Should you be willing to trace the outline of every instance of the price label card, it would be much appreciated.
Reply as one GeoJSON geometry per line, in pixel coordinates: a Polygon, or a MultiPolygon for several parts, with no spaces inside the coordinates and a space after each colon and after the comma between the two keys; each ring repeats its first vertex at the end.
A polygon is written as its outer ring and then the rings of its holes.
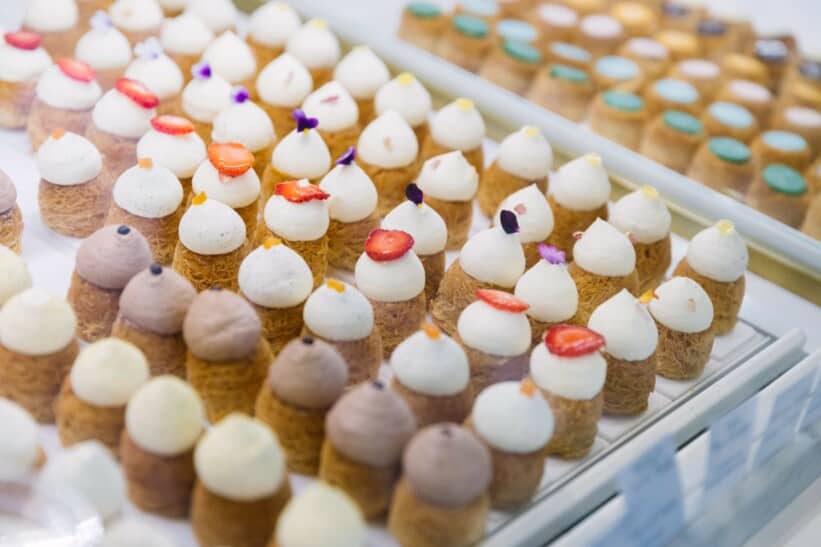
{"type": "Polygon", "coordinates": [[[746,473],[747,463],[752,443],[753,427],[755,419],[757,397],[746,401],[720,418],[709,427],[709,446],[705,484],[705,498],[709,500],[736,484],[746,473]]]}
{"type": "Polygon", "coordinates": [[[773,405],[768,424],[762,436],[755,458],[754,466],[758,467],[769,459],[788,442],[792,439],[795,434],[800,416],[812,388],[815,370],[799,378],[777,395],[773,405]]]}
{"type": "MultiPolygon", "coordinates": [[[[821,381],[816,380],[815,389],[810,398],[799,428],[801,430],[814,425],[821,420],[821,381]]],[[[817,371],[816,375],[821,374],[817,371]]]]}

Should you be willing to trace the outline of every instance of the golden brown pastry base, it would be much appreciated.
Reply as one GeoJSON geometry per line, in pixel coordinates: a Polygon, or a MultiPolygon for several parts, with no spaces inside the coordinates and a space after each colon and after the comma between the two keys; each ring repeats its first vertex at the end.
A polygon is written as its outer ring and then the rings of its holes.
{"type": "MultiPolygon", "coordinates": [[[[416,136],[418,142],[420,146],[424,143],[427,138],[429,134],[429,126],[427,120],[425,120],[419,125],[412,128],[416,136]]],[[[422,161],[418,161],[418,169],[421,170],[422,161]]]]}
{"type": "Polygon", "coordinates": [[[411,547],[465,547],[476,544],[484,536],[490,505],[490,495],[484,493],[466,506],[453,508],[441,507],[424,502],[413,493],[406,480],[402,479],[397,484],[388,520],[388,529],[392,535],[401,545],[411,547]]]}
{"type": "Polygon", "coordinates": [[[547,179],[532,180],[524,179],[503,170],[495,160],[482,172],[477,197],[479,207],[483,214],[492,219],[503,200],[511,194],[534,183],[534,181],[542,192],[546,192],[548,184],[547,179]]]}
{"type": "Polygon", "coordinates": [[[403,40],[411,43],[422,49],[433,52],[436,46],[438,40],[444,30],[447,19],[446,17],[422,18],[416,17],[407,10],[403,10],[398,33],[399,38],[403,40]]]}
{"type": "Polygon", "coordinates": [[[803,223],[801,227],[801,231],[811,237],[817,240],[821,240],[821,194],[818,194],[813,200],[808,210],[803,223]]]}
{"type": "Polygon", "coordinates": [[[804,138],[817,156],[821,151],[821,127],[809,125],[799,125],[791,122],[786,115],[786,109],[779,107],[773,115],[772,120],[772,129],[776,129],[788,131],[798,134],[804,138]]]}
{"type": "Polygon", "coordinates": [[[431,306],[431,315],[435,323],[446,333],[450,336],[455,336],[459,316],[464,309],[476,299],[475,293],[477,289],[483,288],[503,290],[511,289],[487,283],[482,282],[468,275],[461,267],[458,257],[451,264],[446,271],[441,281],[437,295],[431,306]]]}
{"type": "Polygon", "coordinates": [[[328,230],[328,264],[334,268],[353,271],[356,263],[363,251],[368,235],[371,231],[380,227],[380,218],[375,208],[368,216],[360,220],[352,222],[342,222],[331,218],[328,230]]]}
{"type": "Polygon", "coordinates": [[[35,97],[29,115],[27,125],[27,131],[33,150],[39,149],[40,145],[49,137],[53,130],[61,128],[68,132],[72,132],[80,135],[84,134],[87,127],[91,120],[91,110],[71,110],[54,107],[35,97]]]}
{"type": "Polygon", "coordinates": [[[586,325],[594,310],[602,303],[618,293],[623,289],[627,289],[633,296],[638,296],[639,281],[635,268],[629,275],[621,277],[610,277],[598,275],[584,270],[572,262],[568,267],[568,272],[576,284],[579,295],[579,301],[576,317],[581,325],[586,325]]]}
{"type": "Polygon", "coordinates": [[[692,279],[700,285],[710,297],[714,311],[714,316],[711,329],[715,335],[719,336],[729,333],[735,326],[738,320],[738,314],[744,297],[746,281],[744,275],[734,282],[721,282],[710,279],[698,273],[687,263],[686,259],[682,259],[672,275],[686,277],[692,279]]]}
{"type": "MultiPolygon", "coordinates": [[[[670,68],[670,61],[669,57],[665,58],[651,58],[638,55],[631,50],[625,43],[619,48],[618,55],[628,58],[638,64],[645,77],[645,82],[649,81],[652,82],[662,77],[667,73],[670,68]]],[[[679,75],[678,79],[683,79],[679,75]]]]}
{"type": "Polygon", "coordinates": [[[769,123],[774,107],[774,101],[770,100],[762,102],[746,100],[742,97],[736,95],[725,85],[719,92],[715,99],[717,101],[723,101],[736,103],[748,109],[757,120],[760,127],[768,127],[769,123]]]}
{"type": "Polygon", "coordinates": [[[685,112],[699,118],[704,105],[699,99],[692,103],[683,103],[673,102],[659,95],[651,84],[644,95],[647,112],[649,117],[653,118],[660,115],[667,110],[675,110],[685,112]]]}
{"type": "MultiPolygon", "coordinates": [[[[264,214],[265,205],[275,190],[277,184],[291,181],[299,179],[299,177],[294,177],[278,171],[269,162],[262,177],[261,183],[260,206],[260,212],[264,214]]],[[[310,182],[314,184],[318,184],[320,179],[311,179],[310,182]]]]}
{"type": "Polygon", "coordinates": [[[422,263],[425,270],[425,294],[427,307],[431,306],[445,272],[446,255],[444,250],[430,255],[417,255],[422,263]]]}
{"type": "Polygon", "coordinates": [[[200,121],[195,119],[187,112],[183,111],[183,117],[189,118],[193,124],[197,135],[203,140],[207,147],[211,142],[211,137],[213,129],[213,120],[209,122],[200,121]]]}
{"type": "Polygon", "coordinates": [[[461,34],[451,26],[447,24],[441,37],[436,43],[434,53],[439,57],[471,72],[478,71],[491,46],[490,37],[478,38],[469,37],[461,34]]]}
{"type": "Polygon", "coordinates": [[[544,108],[577,122],[582,121],[586,116],[587,111],[596,89],[590,80],[583,83],[577,83],[555,78],[550,75],[550,68],[546,67],[538,72],[531,86],[526,95],[527,99],[544,108]]]}
{"type": "Polygon", "coordinates": [[[126,37],[132,45],[134,45],[144,41],[152,37],[159,38],[160,30],[162,30],[158,27],[159,28],[136,31],[134,31],[119,29],[126,37]]]}
{"type": "Polygon", "coordinates": [[[275,135],[270,145],[260,150],[253,152],[255,160],[253,167],[255,172],[261,181],[266,168],[271,161],[273,150],[278,142],[275,135]]]}
{"type": "Polygon", "coordinates": [[[324,481],[343,490],[355,501],[362,511],[367,520],[384,514],[388,508],[395,483],[399,474],[399,464],[386,467],[376,467],[354,461],[341,453],[326,439],[322,444],[319,474],[319,478],[324,481]]]}
{"type": "Polygon", "coordinates": [[[671,240],[669,234],[665,238],[653,243],[647,244],[635,242],[634,247],[636,255],[636,271],[638,276],[639,284],[636,294],[641,295],[647,290],[659,286],[664,279],[666,272],[669,268],[671,264],[671,240]]]}
{"type": "Polygon", "coordinates": [[[105,186],[103,179],[99,176],[83,184],[68,186],[63,186],[47,182],[41,178],[39,185],[38,200],[40,215],[44,224],[57,233],[71,237],[82,238],[87,237],[103,226],[111,201],[111,189],[105,186]]]}
{"type": "Polygon", "coordinates": [[[296,128],[296,123],[292,116],[293,110],[300,107],[300,105],[288,106],[271,105],[260,100],[258,105],[266,112],[273,122],[277,136],[281,140],[296,128]]]}
{"type": "Polygon", "coordinates": [[[118,225],[125,224],[140,232],[146,239],[151,250],[154,262],[164,265],[170,265],[173,261],[175,249],[178,241],[178,226],[184,210],[183,203],[170,215],[160,218],[147,218],[134,215],[123,209],[113,201],[105,221],[106,225],[118,225]]]}
{"type": "Polygon", "coordinates": [[[715,336],[710,328],[698,333],[686,333],[673,330],[656,321],[659,336],[659,340],[656,354],[657,358],[656,373],[661,376],[675,380],[684,380],[695,379],[701,375],[710,357],[715,336]]]}
{"type": "MultiPolygon", "coordinates": [[[[420,143],[420,157],[422,162],[437,156],[454,151],[454,150],[436,142],[429,133],[423,143],[420,143]]],[[[477,174],[481,175],[484,170],[484,153],[481,145],[473,150],[461,151],[464,157],[475,169],[477,174]]]]}
{"type": "MultiPolygon", "coordinates": [[[[201,55],[199,54],[193,55],[181,54],[168,51],[164,51],[179,67],[183,75],[184,84],[186,84],[192,80],[191,70],[194,65],[199,62],[201,55]]],[[[178,110],[171,113],[179,115],[183,113],[178,110]]]]}
{"type": "Polygon", "coordinates": [[[18,129],[25,128],[31,107],[36,95],[35,93],[37,78],[33,80],[24,82],[12,82],[0,80],[0,127],[7,129],[18,129]]]}
{"type": "Polygon", "coordinates": [[[288,308],[269,308],[255,304],[246,297],[260,319],[262,327],[262,336],[269,344],[272,353],[275,357],[285,345],[300,334],[303,326],[303,313],[304,302],[288,308]]]}
{"type": "Polygon", "coordinates": [[[266,238],[273,236],[281,239],[281,242],[301,256],[305,261],[309,267],[313,275],[313,288],[315,289],[323,283],[327,272],[328,260],[329,239],[327,233],[318,239],[310,241],[294,241],[283,238],[272,231],[262,223],[257,233],[263,234],[258,239],[257,243],[262,244],[266,238]]]}
{"type": "Polygon", "coordinates": [[[619,45],[626,39],[622,32],[618,36],[605,38],[584,33],[580,30],[576,36],[576,43],[583,48],[590,52],[593,58],[598,58],[602,56],[612,54],[617,50],[619,45]]]}
{"type": "Polygon", "coordinates": [[[314,89],[318,89],[327,83],[333,80],[333,76],[334,66],[328,66],[324,67],[319,67],[309,68],[309,71],[312,77],[314,85],[314,89]]]}
{"type": "Polygon", "coordinates": [[[772,190],[766,183],[759,174],[750,186],[745,198],[747,205],[796,229],[800,228],[810,204],[810,195],[808,191],[798,196],[789,195],[772,190]]]}
{"type": "Polygon", "coordinates": [[[120,456],[123,473],[126,480],[129,499],[142,510],[168,518],[181,519],[188,517],[192,492],[196,478],[193,457],[194,448],[173,456],[156,455],[142,449],[131,438],[126,428],[122,434],[120,446],[120,456]]]}
{"type": "Polygon", "coordinates": [[[377,213],[381,218],[406,199],[405,192],[407,185],[415,180],[419,169],[419,162],[415,161],[405,167],[389,168],[384,168],[361,161],[357,162],[371,179],[377,189],[378,197],[377,213]]]}
{"type": "Polygon", "coordinates": [[[374,101],[374,97],[366,98],[354,98],[358,108],[359,116],[358,121],[361,130],[376,118],[374,101]]]}
{"type": "Polygon", "coordinates": [[[702,132],[695,134],[687,134],[673,129],[667,125],[661,117],[657,117],[648,124],[639,148],[640,153],[661,164],[680,173],[686,173],[706,135],[702,132]]]}
{"type": "Polygon", "coordinates": [[[469,414],[473,403],[474,394],[469,383],[462,391],[455,394],[438,396],[434,395],[427,395],[413,390],[405,386],[394,375],[390,383],[391,389],[404,399],[410,408],[416,419],[417,430],[421,430],[429,425],[444,422],[462,423],[469,414]]]}
{"type": "Polygon", "coordinates": [[[374,314],[374,326],[381,332],[383,358],[388,359],[393,350],[404,340],[419,329],[425,319],[426,313],[426,303],[424,289],[417,296],[411,299],[395,302],[385,302],[368,298],[372,305],[374,314]]]}
{"type": "Polygon", "coordinates": [[[234,361],[214,362],[202,360],[188,351],[186,358],[186,369],[188,382],[196,389],[203,401],[208,419],[211,423],[216,423],[231,412],[241,412],[250,416],[254,415],[254,408],[257,395],[267,376],[268,369],[273,359],[269,344],[261,337],[258,345],[249,356],[234,361]]]}
{"type": "Polygon", "coordinates": [[[60,391],[63,380],[68,374],[79,351],[79,346],[76,340],[72,340],[66,347],[52,354],[34,356],[21,354],[7,348],[0,343],[0,396],[18,404],[31,414],[36,421],[43,424],[54,423],[55,419],[53,404],[60,391]]]}
{"type": "Polygon", "coordinates": [[[576,240],[574,233],[585,231],[597,218],[606,220],[608,216],[606,203],[597,209],[589,211],[579,211],[568,209],[558,204],[550,195],[548,201],[554,216],[554,227],[546,242],[565,252],[568,262],[572,260],[573,250],[576,240]]]}
{"type": "Polygon", "coordinates": [[[92,122],[87,125],[85,137],[94,144],[103,156],[103,169],[98,176],[102,186],[110,192],[119,176],[127,169],[137,164],[136,149],[138,139],[132,139],[118,136],[102,131],[92,122]]]}
{"type": "Polygon", "coordinates": [[[526,377],[529,369],[529,351],[515,356],[504,356],[492,355],[467,345],[456,332],[453,337],[462,347],[468,358],[470,369],[470,383],[472,392],[476,397],[487,387],[496,383],[507,381],[517,381],[526,377]]]}
{"type": "Polygon", "coordinates": [[[317,475],[319,468],[321,448],[325,437],[325,419],[328,409],[310,409],[297,407],[281,400],[271,389],[266,382],[260,390],[255,403],[256,418],[268,424],[275,433],[285,452],[288,468],[294,472],[307,475],[317,475]]]}
{"type": "Polygon", "coordinates": [[[119,453],[120,438],[125,426],[125,405],[114,407],[102,407],[85,402],[74,393],[71,384],[70,377],[67,376],[63,382],[62,388],[55,404],[56,424],[61,443],[65,447],[87,440],[97,440],[111,450],[114,455],[118,457],[119,453]]]}
{"type": "Polygon", "coordinates": [[[357,122],[354,126],[336,132],[324,131],[321,126],[317,129],[328,147],[332,161],[340,157],[351,147],[357,146],[359,137],[363,127],[357,122]]]}
{"type": "Polygon", "coordinates": [[[590,114],[590,127],[597,133],[633,150],[638,150],[644,130],[644,126],[648,117],[647,112],[643,109],[636,111],[624,111],[605,104],[601,94],[594,100],[590,114]]]}
{"type": "Polygon", "coordinates": [[[291,498],[291,489],[286,475],[282,484],[276,492],[270,496],[254,501],[236,501],[226,498],[208,490],[201,481],[197,480],[194,488],[191,507],[191,524],[199,545],[203,547],[265,547],[275,529],[276,523],[282,510],[291,498]]]}
{"type": "Polygon", "coordinates": [[[786,151],[777,149],[770,146],[763,142],[761,136],[751,144],[751,153],[758,167],[761,169],[771,164],[781,164],[786,165],[802,173],[815,159],[812,150],[807,146],[799,151],[786,151]]]}
{"type": "Polygon", "coordinates": [[[701,119],[706,133],[710,137],[729,137],[748,144],[759,134],[760,130],[757,120],[753,117],[753,123],[747,127],[737,127],[724,124],[712,116],[708,108],[706,109],[701,119]]]}
{"type": "Polygon", "coordinates": [[[554,416],[554,430],[553,435],[545,450],[548,455],[554,455],[563,459],[578,459],[587,455],[594,443],[597,431],[597,423],[602,414],[603,404],[603,395],[601,391],[590,400],[576,400],[565,398],[542,389],[541,392],[549,404],[554,416]]]}
{"type": "Polygon", "coordinates": [[[613,78],[608,75],[598,72],[594,64],[591,70],[591,74],[596,88],[600,90],[608,90],[613,89],[626,92],[635,93],[639,93],[645,83],[644,75],[640,73],[634,77],[626,80],[613,78]]]}
{"type": "Polygon", "coordinates": [[[268,64],[284,52],[284,47],[271,47],[260,43],[254,40],[252,36],[248,35],[245,40],[252,50],[256,59],[257,66],[260,71],[265,68],[268,64]]]}
{"type": "Polygon", "coordinates": [[[120,338],[133,344],[142,351],[148,363],[151,376],[158,376],[166,374],[170,374],[186,380],[185,361],[187,348],[181,333],[171,334],[170,335],[155,333],[143,328],[124,318],[119,314],[113,325],[111,335],[116,338],[120,338]]]}
{"type": "MultiPolygon", "coordinates": [[[[105,92],[114,88],[117,80],[124,76],[127,66],[113,68],[100,70],[95,70],[97,77],[97,81],[100,86],[102,91],[105,92]]],[[[183,74],[190,74],[189,70],[183,74]]]]}
{"type": "Polygon", "coordinates": [[[376,324],[368,337],[350,341],[336,341],[323,338],[311,331],[306,324],[301,334],[320,339],[333,346],[345,360],[348,366],[348,386],[352,386],[365,381],[376,378],[383,359],[382,340],[381,334],[376,324]]]}
{"type": "Polygon", "coordinates": [[[201,255],[186,248],[182,243],[178,242],[172,263],[173,269],[191,282],[195,289],[199,292],[215,286],[236,292],[238,288],[238,282],[237,277],[239,268],[251,245],[247,241],[237,249],[229,253],[220,255],[201,255]]]}
{"type": "Polygon", "coordinates": [[[22,254],[22,232],[24,227],[22,215],[20,207],[16,205],[11,209],[4,213],[0,214],[0,244],[7,247],[18,254],[22,254]]]}
{"type": "Polygon", "coordinates": [[[77,335],[82,341],[93,342],[109,336],[119,310],[119,300],[123,289],[106,289],[95,285],[80,277],[75,270],[72,274],[71,281],[67,296],[68,303],[72,305],[77,319],[77,335]]]}
{"type": "Polygon", "coordinates": [[[607,362],[607,372],[605,384],[603,389],[604,405],[604,412],[613,415],[638,415],[645,411],[648,405],[648,399],[655,386],[656,365],[657,361],[655,352],[647,358],[639,361],[629,361],[617,358],[605,352],[603,354],[607,362]]]}
{"type": "Polygon", "coordinates": [[[423,200],[442,217],[446,224],[447,230],[447,235],[446,250],[459,250],[464,245],[468,238],[473,216],[473,201],[448,201],[435,198],[427,194],[423,200]]]}
{"type": "Polygon", "coordinates": [[[529,63],[520,61],[509,56],[499,47],[494,47],[489,55],[482,64],[478,72],[479,76],[503,88],[520,95],[525,93],[530,86],[535,74],[541,65],[537,63],[529,63]]]}
{"type": "Polygon", "coordinates": [[[77,0],[78,14],[78,23],[88,28],[88,21],[93,14],[98,10],[107,10],[113,2],[115,0],[77,0]]]}
{"type": "Polygon", "coordinates": [[[547,240],[543,241],[538,241],[522,243],[522,245],[525,257],[525,271],[529,269],[541,260],[541,257],[538,246],[541,243],[547,243],[547,240]]]}

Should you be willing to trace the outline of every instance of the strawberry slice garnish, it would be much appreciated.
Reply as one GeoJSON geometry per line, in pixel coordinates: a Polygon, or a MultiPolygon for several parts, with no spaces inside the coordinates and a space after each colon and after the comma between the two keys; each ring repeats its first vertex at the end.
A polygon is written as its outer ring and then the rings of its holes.
{"type": "Polygon", "coordinates": [[[136,80],[127,78],[119,78],[116,83],[116,89],[140,106],[147,109],[154,108],[159,105],[159,100],[155,94],[151,92],[149,88],[142,83],[136,80]]]}
{"type": "Polygon", "coordinates": [[[414,246],[414,239],[409,233],[399,230],[392,230],[376,229],[371,231],[365,244],[365,252],[372,260],[380,262],[394,260],[402,257],[414,246]]]}
{"type": "Polygon", "coordinates": [[[602,348],[605,344],[605,340],[602,335],[592,330],[585,327],[563,324],[551,327],[545,334],[545,343],[550,353],[563,357],[578,357],[592,353],[602,348]]]}
{"type": "Polygon", "coordinates": [[[523,312],[529,308],[529,304],[521,300],[510,293],[503,291],[491,289],[477,289],[475,293],[476,297],[480,300],[499,310],[518,313],[523,312]]]}
{"type": "Polygon", "coordinates": [[[18,31],[14,32],[4,33],[5,42],[18,49],[29,50],[37,49],[42,44],[42,38],[39,33],[28,31],[18,31]]]}
{"type": "Polygon", "coordinates": [[[151,123],[152,127],[158,132],[170,135],[185,135],[194,132],[195,128],[192,122],[186,118],[172,115],[161,115],[152,118],[151,123]]]}
{"type": "Polygon", "coordinates": [[[208,157],[213,166],[218,170],[220,174],[230,177],[236,177],[241,175],[248,171],[254,164],[255,160],[253,155],[246,147],[239,143],[230,142],[226,143],[211,143],[208,147],[208,157]]]}
{"type": "Polygon", "coordinates": [[[275,190],[275,194],[281,196],[290,202],[295,203],[301,203],[316,200],[324,200],[330,198],[329,194],[317,186],[303,181],[289,181],[277,184],[275,190]]]}
{"type": "Polygon", "coordinates": [[[96,77],[95,71],[87,64],[79,60],[68,58],[61,58],[56,62],[61,71],[67,76],[75,80],[88,83],[94,81],[96,77]]]}

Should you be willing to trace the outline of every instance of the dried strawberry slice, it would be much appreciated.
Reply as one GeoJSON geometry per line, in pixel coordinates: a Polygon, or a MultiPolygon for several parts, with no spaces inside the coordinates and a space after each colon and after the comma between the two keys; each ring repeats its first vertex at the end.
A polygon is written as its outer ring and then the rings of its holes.
{"type": "Polygon", "coordinates": [[[151,121],[152,127],[158,132],[170,135],[185,135],[194,132],[195,128],[192,122],[186,118],[172,115],[161,115],[154,117],[151,121]]]}
{"type": "Polygon", "coordinates": [[[221,174],[230,177],[236,177],[241,175],[248,171],[254,164],[254,156],[246,147],[239,143],[229,142],[227,143],[211,143],[208,147],[208,156],[210,161],[219,172],[221,174]]]}
{"type": "Polygon", "coordinates": [[[87,64],[79,60],[68,58],[61,58],[56,62],[61,71],[68,77],[81,82],[86,82],[86,83],[94,81],[96,77],[95,71],[87,64]]]}
{"type": "Polygon", "coordinates": [[[545,334],[545,343],[548,349],[552,354],[564,357],[576,357],[586,355],[595,352],[604,346],[605,340],[602,335],[588,328],[579,326],[563,324],[551,327],[545,334]]]}
{"type": "Polygon", "coordinates": [[[316,200],[324,200],[330,197],[329,194],[317,186],[303,181],[289,181],[277,184],[275,190],[275,194],[283,197],[288,201],[294,203],[301,203],[316,200]]]}
{"type": "Polygon", "coordinates": [[[116,89],[141,107],[149,109],[158,106],[159,100],[155,94],[151,92],[149,88],[139,81],[127,78],[119,78],[116,83],[116,89]]]}
{"type": "Polygon", "coordinates": [[[42,38],[39,33],[28,31],[18,31],[14,32],[4,33],[5,42],[18,49],[29,50],[37,49],[42,44],[42,38]]]}
{"type": "Polygon", "coordinates": [[[391,230],[377,229],[370,232],[365,245],[365,252],[372,260],[380,262],[394,260],[402,257],[414,246],[414,239],[409,233],[399,230],[391,230]]]}
{"type": "Polygon", "coordinates": [[[523,312],[529,308],[529,305],[512,294],[504,291],[489,289],[477,289],[475,294],[478,299],[499,310],[513,312],[523,312]]]}

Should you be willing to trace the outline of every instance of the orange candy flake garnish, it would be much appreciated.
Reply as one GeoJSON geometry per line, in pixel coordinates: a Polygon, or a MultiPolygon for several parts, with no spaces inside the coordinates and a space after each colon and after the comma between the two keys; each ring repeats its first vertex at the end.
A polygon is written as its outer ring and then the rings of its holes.
{"type": "Polygon", "coordinates": [[[326,285],[327,287],[340,293],[344,292],[345,288],[344,283],[332,278],[328,278],[326,281],[326,285]]]}
{"type": "Polygon", "coordinates": [[[147,169],[151,169],[153,166],[153,162],[152,158],[148,157],[143,157],[138,159],[138,165],[140,168],[147,169]]]}
{"type": "Polygon", "coordinates": [[[51,136],[53,140],[58,140],[61,138],[66,134],[66,130],[62,128],[56,128],[51,132],[51,136]]]}
{"type": "Polygon", "coordinates": [[[429,322],[425,322],[422,326],[422,329],[429,338],[435,340],[441,338],[441,330],[435,325],[429,322]]]}
{"type": "Polygon", "coordinates": [[[639,297],[639,301],[643,304],[647,304],[654,299],[659,299],[653,289],[648,289],[639,297]]]}
{"type": "Polygon", "coordinates": [[[195,196],[192,200],[192,205],[200,205],[206,202],[207,198],[207,195],[205,191],[201,191],[200,193],[195,196]]]}
{"type": "Polygon", "coordinates": [[[266,238],[263,244],[263,247],[267,250],[282,243],[282,240],[278,238],[272,236],[267,238],[266,238]]]}
{"type": "Polygon", "coordinates": [[[536,387],[534,382],[529,378],[525,378],[520,385],[520,392],[524,395],[530,398],[534,397],[536,392],[536,387]]]}

